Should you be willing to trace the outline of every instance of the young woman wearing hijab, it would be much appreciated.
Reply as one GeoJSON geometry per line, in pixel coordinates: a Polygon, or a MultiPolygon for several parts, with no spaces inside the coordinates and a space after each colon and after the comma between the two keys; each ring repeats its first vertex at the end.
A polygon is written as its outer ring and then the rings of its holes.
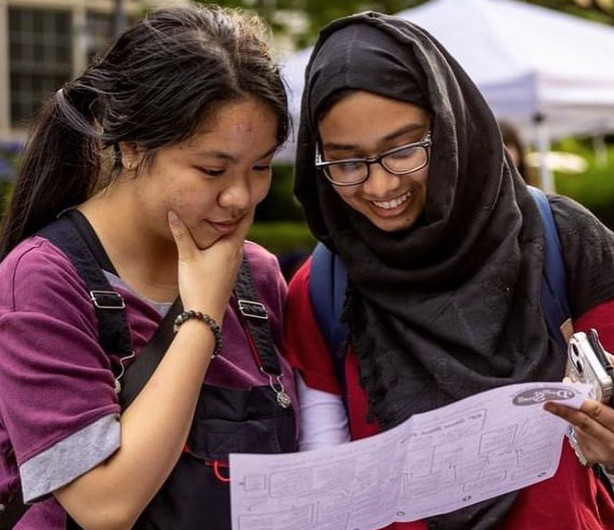
{"type": "MultiPolygon", "coordinates": [[[[349,328],[345,350],[345,383],[341,390],[331,357],[315,319],[309,291],[311,259],[299,271],[290,284],[286,325],[288,354],[301,375],[303,449],[365,437],[394,426],[414,415],[501,385],[537,381],[561,381],[566,357],[549,337],[539,300],[544,256],[544,230],[536,202],[504,151],[496,120],[477,88],[446,50],[426,32],[404,20],[374,13],[366,13],[335,21],[322,31],[307,69],[298,142],[295,189],[314,235],[341,259],[349,274],[343,314],[349,328]]],[[[614,528],[614,505],[602,483],[580,463],[566,442],[557,476],[549,480],[430,520],[392,525],[400,529],[478,530],[539,528],[543,530],[614,528]]],[[[562,244],[575,330],[597,327],[605,347],[614,350],[614,235],[581,206],[563,197],[549,198],[562,244]]],[[[589,400],[578,413],[552,406],[550,410],[575,423],[582,448],[592,462],[614,462],[614,410],[589,400]]]]}
{"type": "Polygon", "coordinates": [[[265,197],[271,182],[271,159],[288,131],[287,99],[279,71],[271,59],[259,20],[213,6],[155,10],[131,27],[78,78],[67,84],[47,101],[30,141],[0,241],[0,294],[0,528],[21,530],[108,529],[229,530],[231,526],[227,461],[229,451],[274,453],[296,450],[293,373],[279,352],[282,336],[281,315],[286,289],[276,258],[257,245],[244,241],[257,204],[265,197]]]}

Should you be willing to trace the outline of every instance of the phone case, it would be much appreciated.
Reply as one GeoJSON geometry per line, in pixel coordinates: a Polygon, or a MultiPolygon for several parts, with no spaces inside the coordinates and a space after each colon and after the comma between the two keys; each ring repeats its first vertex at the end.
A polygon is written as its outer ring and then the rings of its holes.
{"type": "Polygon", "coordinates": [[[591,384],[595,390],[595,399],[608,404],[612,397],[614,384],[612,377],[612,366],[608,360],[609,354],[603,350],[595,330],[591,330],[588,335],[583,332],[574,333],[569,342],[566,375],[573,381],[591,384]]]}

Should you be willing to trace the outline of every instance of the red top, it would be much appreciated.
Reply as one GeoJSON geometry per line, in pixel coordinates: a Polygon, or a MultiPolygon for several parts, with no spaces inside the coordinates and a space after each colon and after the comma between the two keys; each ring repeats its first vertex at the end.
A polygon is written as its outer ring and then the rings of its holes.
{"type": "MultiPolygon", "coordinates": [[[[500,530],[524,530],[535,528],[542,530],[600,530],[614,527],[614,503],[603,485],[597,480],[592,472],[581,466],[569,444],[565,442],[559,467],[554,477],[521,490],[500,530]]],[[[294,367],[299,370],[306,384],[311,388],[340,395],[341,391],[325,341],[316,323],[309,294],[309,270],[311,260],[307,260],[290,282],[285,323],[287,356],[294,367]]],[[[351,436],[354,441],[380,432],[378,424],[366,422],[367,404],[366,394],[359,384],[356,359],[350,347],[346,360],[347,403],[351,436]]],[[[606,350],[614,352],[614,300],[598,306],[574,321],[574,331],[586,331],[592,327],[598,329],[601,342],[606,350]]],[[[392,530],[428,530],[424,520],[407,523],[394,523],[385,528],[392,530]]]]}

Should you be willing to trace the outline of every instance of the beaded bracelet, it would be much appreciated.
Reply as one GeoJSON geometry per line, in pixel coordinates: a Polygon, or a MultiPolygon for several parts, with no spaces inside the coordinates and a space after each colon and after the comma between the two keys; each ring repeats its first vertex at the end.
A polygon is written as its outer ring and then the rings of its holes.
{"type": "Polygon", "coordinates": [[[182,324],[191,319],[196,319],[201,321],[209,327],[214,335],[215,343],[215,347],[212,354],[212,358],[216,356],[221,352],[223,344],[223,336],[221,328],[218,325],[215,320],[208,315],[198,311],[188,310],[182,312],[175,318],[173,330],[176,334],[182,324]]]}

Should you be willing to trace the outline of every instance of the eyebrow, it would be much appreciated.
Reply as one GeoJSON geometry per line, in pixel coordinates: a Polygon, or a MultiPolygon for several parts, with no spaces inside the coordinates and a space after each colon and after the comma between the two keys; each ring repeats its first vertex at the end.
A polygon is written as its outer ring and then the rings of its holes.
{"type": "MultiPolygon", "coordinates": [[[[405,125],[394,131],[386,135],[378,141],[378,144],[394,140],[406,134],[419,130],[423,130],[428,127],[424,124],[417,124],[413,123],[411,124],[405,125]]],[[[328,151],[351,151],[360,149],[360,146],[353,144],[342,144],[332,142],[323,144],[323,148],[328,151]]]]}
{"type": "MultiPolygon", "coordinates": [[[[237,157],[225,152],[212,150],[213,151],[200,151],[194,154],[199,157],[210,157],[234,163],[237,163],[238,161],[237,157]]],[[[255,160],[260,160],[267,157],[273,155],[277,150],[279,146],[276,145],[270,149],[262,155],[255,160]]]]}

